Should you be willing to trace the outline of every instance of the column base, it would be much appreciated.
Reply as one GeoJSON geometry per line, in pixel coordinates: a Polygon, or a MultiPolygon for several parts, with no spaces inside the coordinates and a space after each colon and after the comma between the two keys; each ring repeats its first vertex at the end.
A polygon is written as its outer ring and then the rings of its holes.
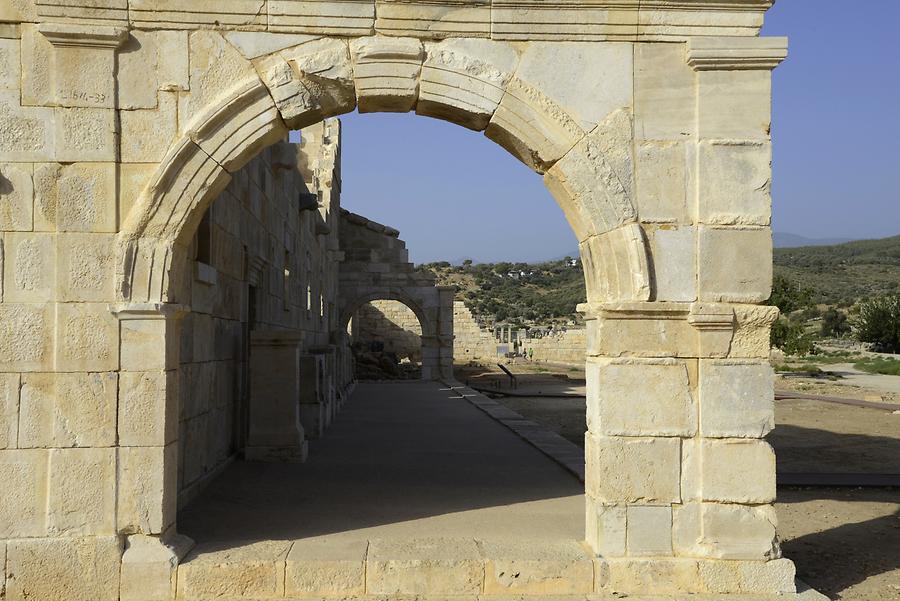
{"type": "Polygon", "coordinates": [[[301,463],[305,462],[308,456],[308,442],[306,440],[298,446],[250,446],[246,447],[244,453],[246,461],[257,462],[270,462],[301,463]]]}
{"type": "Polygon", "coordinates": [[[195,545],[193,540],[183,535],[157,537],[141,535],[132,535],[127,538],[126,548],[122,558],[120,577],[120,601],[170,601],[176,598],[176,571],[179,563],[195,545]]]}

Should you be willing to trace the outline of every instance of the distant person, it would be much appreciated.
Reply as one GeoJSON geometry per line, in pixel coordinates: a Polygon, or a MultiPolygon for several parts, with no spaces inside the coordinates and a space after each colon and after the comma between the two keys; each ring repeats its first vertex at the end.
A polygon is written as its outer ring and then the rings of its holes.
{"type": "Polygon", "coordinates": [[[528,349],[528,356],[530,361],[533,361],[533,356],[534,352],[533,347],[528,349]]]}

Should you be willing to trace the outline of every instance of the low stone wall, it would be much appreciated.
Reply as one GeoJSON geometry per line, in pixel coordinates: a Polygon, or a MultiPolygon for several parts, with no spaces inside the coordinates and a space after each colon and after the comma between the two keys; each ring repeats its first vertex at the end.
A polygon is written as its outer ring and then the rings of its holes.
{"type": "Polygon", "coordinates": [[[497,356],[497,342],[492,333],[480,327],[474,316],[462,301],[454,301],[454,362],[463,363],[473,360],[494,360],[497,356]]]}
{"type": "Polygon", "coordinates": [[[525,350],[531,356],[532,360],[541,362],[582,364],[585,362],[587,341],[585,328],[572,328],[560,332],[547,335],[542,338],[533,338],[525,339],[522,343],[525,350]],[[533,356],[529,353],[533,348],[533,356]]]}

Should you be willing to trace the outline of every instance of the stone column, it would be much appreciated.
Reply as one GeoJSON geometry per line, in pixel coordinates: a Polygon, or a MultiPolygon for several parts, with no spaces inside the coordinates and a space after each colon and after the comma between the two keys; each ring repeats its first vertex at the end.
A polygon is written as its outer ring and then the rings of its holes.
{"type": "Polygon", "coordinates": [[[454,304],[455,288],[442,286],[438,287],[439,293],[438,330],[439,353],[438,364],[440,377],[453,379],[454,335],[454,304]]]}
{"type": "Polygon", "coordinates": [[[302,333],[289,331],[251,331],[249,428],[248,443],[245,453],[247,460],[301,462],[307,458],[308,445],[300,418],[300,404],[301,386],[300,363],[302,333]]]}

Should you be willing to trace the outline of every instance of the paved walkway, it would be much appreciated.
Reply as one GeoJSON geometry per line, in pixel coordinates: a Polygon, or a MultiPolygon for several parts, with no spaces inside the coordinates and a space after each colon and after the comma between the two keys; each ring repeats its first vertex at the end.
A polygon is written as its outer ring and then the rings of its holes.
{"type": "Polygon", "coordinates": [[[583,487],[575,477],[455,393],[436,383],[361,383],[322,440],[311,442],[309,462],[302,464],[234,463],[179,515],[179,531],[201,542],[237,540],[296,539],[326,535],[351,539],[437,537],[503,539],[583,540],[583,487]]]}

